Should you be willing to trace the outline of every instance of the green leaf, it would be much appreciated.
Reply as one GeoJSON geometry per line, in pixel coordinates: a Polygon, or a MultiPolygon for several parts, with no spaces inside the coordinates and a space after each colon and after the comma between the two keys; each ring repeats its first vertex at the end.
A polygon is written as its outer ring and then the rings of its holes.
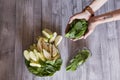
{"type": "Polygon", "coordinates": [[[85,49],[80,51],[79,51],[77,55],[70,61],[70,63],[66,68],[67,71],[75,71],[78,67],[78,66],[83,64],[88,58],[90,55],[90,54],[89,50],[85,49]]]}

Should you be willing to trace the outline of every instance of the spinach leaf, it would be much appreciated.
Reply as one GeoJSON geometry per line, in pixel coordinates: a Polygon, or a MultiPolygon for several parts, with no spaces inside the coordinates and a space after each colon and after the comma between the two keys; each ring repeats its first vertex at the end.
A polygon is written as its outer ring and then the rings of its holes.
{"type": "Polygon", "coordinates": [[[54,61],[50,61],[42,62],[42,66],[40,67],[33,67],[29,65],[30,62],[26,60],[25,59],[25,63],[29,71],[34,74],[34,75],[43,77],[44,76],[52,76],[56,71],[60,70],[60,68],[62,64],[62,59],[58,59],[54,61]]]}
{"type": "Polygon", "coordinates": [[[67,71],[75,71],[79,65],[83,64],[87,59],[90,55],[90,54],[89,50],[85,49],[80,51],[79,51],[77,55],[70,61],[70,63],[66,68],[67,71]]]}
{"type": "Polygon", "coordinates": [[[75,39],[75,38],[79,38],[84,35],[87,29],[88,25],[87,21],[84,19],[77,19],[73,20],[73,22],[68,26],[70,27],[69,31],[66,33],[65,37],[75,39]]]}

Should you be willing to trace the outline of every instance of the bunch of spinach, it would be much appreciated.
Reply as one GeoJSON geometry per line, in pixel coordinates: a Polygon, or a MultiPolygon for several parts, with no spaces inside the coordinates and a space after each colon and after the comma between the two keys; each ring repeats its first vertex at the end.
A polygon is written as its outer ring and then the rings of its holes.
{"type": "Polygon", "coordinates": [[[72,23],[68,25],[69,29],[65,36],[65,37],[73,39],[77,39],[84,35],[86,31],[88,26],[88,22],[84,19],[75,19],[75,21],[74,19],[72,23]]]}
{"type": "Polygon", "coordinates": [[[50,61],[42,62],[42,61],[39,63],[43,65],[40,67],[33,67],[29,65],[30,62],[26,60],[25,61],[26,65],[30,72],[37,76],[42,76],[40,77],[48,76],[52,76],[56,71],[60,70],[61,65],[62,63],[62,59],[58,58],[60,59],[58,59],[54,61],[50,61]]]}
{"type": "Polygon", "coordinates": [[[79,65],[83,64],[88,58],[90,55],[90,54],[89,50],[85,49],[84,49],[80,51],[79,51],[77,55],[70,61],[70,63],[66,68],[67,71],[75,71],[79,65]]]}

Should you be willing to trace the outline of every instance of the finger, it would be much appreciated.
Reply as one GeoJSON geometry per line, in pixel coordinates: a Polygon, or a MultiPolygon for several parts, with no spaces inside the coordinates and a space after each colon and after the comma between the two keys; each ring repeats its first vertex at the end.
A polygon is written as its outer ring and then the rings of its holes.
{"type": "Polygon", "coordinates": [[[69,24],[73,22],[72,21],[76,18],[75,17],[71,17],[73,18],[70,18],[69,24]]]}
{"type": "Polygon", "coordinates": [[[84,38],[84,36],[83,36],[78,39],[73,39],[73,41],[76,41],[84,38]]]}
{"type": "Polygon", "coordinates": [[[86,33],[84,37],[85,40],[93,31],[90,31],[86,33]]]}
{"type": "Polygon", "coordinates": [[[85,37],[83,36],[78,39],[83,39],[85,37]]]}

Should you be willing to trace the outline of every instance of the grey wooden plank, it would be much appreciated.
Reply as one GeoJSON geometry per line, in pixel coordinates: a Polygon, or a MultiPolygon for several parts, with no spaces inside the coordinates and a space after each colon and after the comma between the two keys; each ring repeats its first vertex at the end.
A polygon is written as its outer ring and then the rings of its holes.
{"type": "Polygon", "coordinates": [[[1,45],[0,50],[0,67],[1,65],[0,72],[1,72],[0,75],[0,79],[3,80],[14,80],[14,73],[15,75],[14,71],[15,73],[14,68],[14,49],[15,45],[14,47],[15,43],[14,45],[15,37],[15,0],[10,0],[12,1],[8,0],[4,1],[5,0],[1,0],[0,3],[0,12],[1,10],[0,15],[0,47],[1,45]],[[7,1],[8,3],[5,2],[7,1]]]}
{"type": "MultiPolygon", "coordinates": [[[[23,31],[22,29],[23,33],[22,36],[23,34],[22,39],[22,50],[23,48],[22,52],[25,48],[26,49],[32,44],[33,44],[34,39],[33,26],[33,1],[35,0],[23,0],[24,2],[23,17],[23,21],[22,26],[23,24],[23,31]]],[[[33,80],[33,76],[28,70],[25,65],[25,64],[21,67],[23,68],[22,71],[22,80],[33,80]]]]}

